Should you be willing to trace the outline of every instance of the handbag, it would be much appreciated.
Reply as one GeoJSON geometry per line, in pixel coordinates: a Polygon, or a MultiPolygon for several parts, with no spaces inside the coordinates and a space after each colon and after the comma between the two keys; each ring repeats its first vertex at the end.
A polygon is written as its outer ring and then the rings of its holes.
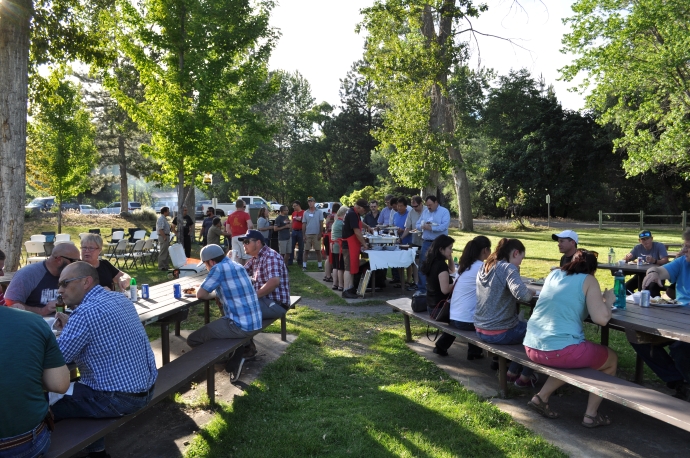
{"type": "Polygon", "coordinates": [[[412,301],[411,306],[413,312],[420,313],[427,311],[427,294],[417,294],[412,297],[412,301]]]}
{"type": "Polygon", "coordinates": [[[452,295],[454,289],[458,281],[454,282],[454,283],[450,293],[447,298],[439,302],[430,313],[431,318],[439,322],[450,324],[450,302],[452,295]]]}

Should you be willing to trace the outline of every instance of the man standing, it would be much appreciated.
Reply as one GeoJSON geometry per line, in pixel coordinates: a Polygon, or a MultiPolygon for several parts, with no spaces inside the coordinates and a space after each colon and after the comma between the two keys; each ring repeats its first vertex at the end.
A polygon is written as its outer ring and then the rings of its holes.
{"type": "Polygon", "coordinates": [[[158,260],[158,266],[159,270],[168,270],[170,259],[169,253],[170,237],[171,228],[166,217],[169,215],[169,207],[166,206],[161,208],[160,215],[156,224],[156,229],[158,236],[158,245],[159,249],[158,260]]]}
{"type": "Polygon", "coordinates": [[[0,456],[41,456],[47,452],[50,444],[50,432],[45,421],[48,411],[48,403],[43,389],[62,394],[69,388],[69,372],[53,334],[42,318],[35,314],[0,306],[0,362],[3,372],[0,382],[3,398],[0,404],[0,456]]]}
{"type": "Polygon", "coordinates": [[[292,241],[288,266],[293,264],[295,247],[297,244],[298,250],[297,263],[302,265],[303,261],[304,242],[303,233],[303,218],[304,212],[301,207],[301,203],[296,199],[292,204],[293,211],[292,216],[292,230],[291,239],[292,241]]]}
{"type": "Polygon", "coordinates": [[[552,234],[552,239],[558,242],[558,246],[559,252],[563,254],[560,261],[560,267],[571,262],[573,257],[577,250],[578,241],[578,234],[571,230],[566,230],[558,234],[552,234]]]}
{"type": "Polygon", "coordinates": [[[56,245],[49,257],[44,262],[27,265],[16,272],[5,293],[5,299],[6,305],[21,309],[28,310],[43,316],[47,316],[55,312],[55,304],[58,293],[58,284],[60,275],[64,268],[71,263],[79,260],[80,254],[78,249],[72,244],[64,243],[56,245]]]}
{"type": "MultiPolygon", "coordinates": [[[[667,250],[664,244],[653,241],[653,237],[650,231],[646,230],[639,233],[639,244],[634,247],[625,257],[625,261],[637,260],[640,257],[644,257],[645,261],[650,264],[660,266],[667,264],[669,261],[667,250]]],[[[625,286],[629,291],[634,292],[638,287],[644,278],[644,274],[637,274],[627,281],[625,286]]],[[[652,297],[660,296],[661,291],[656,284],[652,284],[649,289],[652,297]]]]}
{"type": "Polygon", "coordinates": [[[288,264],[290,256],[290,243],[291,239],[290,228],[290,220],[288,214],[288,207],[284,205],[280,207],[280,213],[276,218],[274,224],[274,231],[278,231],[278,238],[279,252],[283,257],[286,265],[288,264]]]}
{"type": "MultiPolygon", "coordinates": [[[[440,235],[448,235],[448,231],[450,220],[450,212],[445,208],[440,206],[436,196],[430,195],[425,200],[426,206],[416,225],[416,229],[422,231],[422,245],[420,257],[420,265],[425,261],[428,249],[436,238],[440,235]]],[[[426,279],[423,273],[418,272],[419,281],[417,285],[420,294],[426,294],[426,279]]]]}
{"type": "Polygon", "coordinates": [[[266,245],[265,239],[260,231],[251,230],[241,238],[247,253],[251,257],[244,266],[250,278],[259,299],[263,319],[276,319],[284,315],[290,307],[290,298],[288,273],[285,263],[278,253],[266,245]]]}
{"type": "MultiPolygon", "coordinates": [[[[194,226],[194,222],[188,214],[188,210],[185,205],[183,208],[183,216],[182,218],[184,226],[183,229],[183,245],[186,258],[191,258],[191,238],[190,231],[194,226]]],[[[172,222],[172,232],[177,234],[178,217],[176,216],[172,222]]]]}
{"type": "MultiPolygon", "coordinates": [[[[59,291],[66,304],[75,309],[70,316],[63,313],[56,314],[59,322],[64,328],[58,339],[58,344],[66,362],[75,362],[80,373],[80,381],[74,384],[72,392],[59,400],[51,408],[56,420],[79,417],[98,418],[115,418],[134,413],[147,405],[153,396],[153,390],[157,375],[156,363],[145,330],[131,301],[120,293],[107,291],[99,285],[98,273],[94,267],[85,262],[78,261],[65,268],[60,276],[59,291]]],[[[104,437],[84,449],[92,457],[106,457],[104,437]]]]}
{"type": "Polygon", "coordinates": [[[368,227],[373,229],[377,226],[380,213],[378,209],[378,202],[375,200],[370,200],[369,205],[370,210],[364,217],[364,222],[368,227]]]}
{"type": "Polygon", "coordinates": [[[243,266],[235,262],[226,256],[222,248],[218,245],[209,244],[201,250],[199,266],[205,265],[209,272],[206,278],[197,291],[197,298],[203,300],[213,299],[212,292],[216,292],[216,302],[221,309],[222,317],[207,324],[190,334],[187,340],[188,345],[195,347],[200,345],[209,340],[216,339],[239,338],[251,337],[262,328],[262,314],[257,294],[247,273],[243,266]]]}
{"type": "Polygon", "coordinates": [[[308,252],[313,249],[316,253],[319,271],[323,271],[321,249],[321,240],[323,236],[323,211],[315,209],[315,201],[313,197],[308,197],[308,208],[303,214],[303,219],[302,223],[305,245],[303,263],[303,271],[307,271],[307,264],[308,252]]]}
{"type": "Polygon", "coordinates": [[[249,229],[253,229],[253,224],[249,214],[244,207],[246,207],[245,202],[241,199],[236,200],[236,211],[230,214],[226,221],[226,232],[231,233],[232,239],[231,249],[233,252],[233,256],[239,264],[244,264],[248,258],[244,251],[244,249],[239,237],[246,233],[249,229]]]}
{"type": "Polygon", "coordinates": [[[353,281],[354,276],[359,272],[359,261],[361,249],[368,247],[367,243],[362,234],[362,223],[360,218],[368,211],[366,199],[359,199],[356,203],[346,214],[343,222],[342,235],[342,245],[345,271],[342,298],[358,298],[353,281]]]}
{"type": "Polygon", "coordinates": [[[389,225],[391,212],[394,211],[391,206],[390,203],[393,196],[389,193],[385,198],[385,205],[379,214],[378,218],[377,223],[384,226],[389,225]]]}
{"type": "MultiPolygon", "coordinates": [[[[635,350],[652,370],[666,383],[668,387],[676,390],[675,396],[690,402],[690,343],[674,341],[672,343],[659,345],[630,343],[635,350]],[[669,347],[669,352],[665,352],[664,346],[669,347]]],[[[658,288],[662,286],[664,279],[676,284],[676,299],[683,304],[690,304],[690,250],[690,229],[686,229],[683,234],[685,256],[679,257],[662,267],[658,266],[653,266],[648,269],[642,285],[642,289],[652,289],[651,286],[658,288]]]]}
{"type": "MultiPolygon", "coordinates": [[[[397,198],[397,206],[396,211],[393,215],[393,222],[397,229],[397,234],[401,244],[406,245],[410,244],[412,237],[409,235],[402,237],[405,232],[405,224],[409,215],[407,198],[403,196],[397,198]]],[[[400,276],[400,270],[396,268],[392,269],[393,273],[394,287],[398,288],[403,286],[403,280],[400,276]]],[[[407,282],[411,282],[412,272],[411,265],[406,268],[407,274],[407,282]]]]}
{"type": "Polygon", "coordinates": [[[215,217],[215,209],[212,207],[208,207],[206,212],[206,216],[202,222],[200,234],[201,245],[207,245],[207,233],[209,228],[213,225],[213,221],[215,217]]]}
{"type": "MultiPolygon", "coordinates": [[[[422,198],[419,196],[413,196],[411,199],[411,205],[412,211],[409,211],[405,224],[405,230],[401,236],[401,240],[412,234],[410,245],[418,248],[417,252],[417,256],[419,256],[423,242],[422,243],[421,232],[416,230],[416,225],[421,216],[424,209],[422,198]],[[414,234],[410,232],[415,231],[414,234]]],[[[414,291],[418,289],[417,284],[419,281],[417,264],[413,263],[411,267],[413,276],[413,281],[409,282],[407,288],[408,291],[414,291]]]]}

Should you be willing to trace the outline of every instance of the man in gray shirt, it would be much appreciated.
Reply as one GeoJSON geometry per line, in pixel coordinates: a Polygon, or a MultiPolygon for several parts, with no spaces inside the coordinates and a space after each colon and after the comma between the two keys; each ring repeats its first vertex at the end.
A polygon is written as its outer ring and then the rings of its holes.
{"type": "Polygon", "coordinates": [[[323,236],[323,211],[315,209],[315,201],[313,197],[308,197],[308,208],[304,213],[302,220],[302,227],[305,243],[305,253],[303,259],[303,271],[306,271],[307,263],[308,251],[314,249],[316,253],[319,270],[323,271],[321,249],[321,239],[323,236]]]}
{"type": "MultiPolygon", "coordinates": [[[[669,262],[668,254],[665,245],[661,243],[653,241],[653,237],[650,231],[645,230],[639,233],[639,244],[634,247],[631,252],[625,255],[625,261],[637,260],[640,257],[644,257],[644,261],[649,264],[661,266],[669,262]]],[[[643,274],[637,274],[626,282],[626,287],[629,291],[633,292],[641,285],[645,275],[643,274]]],[[[649,289],[652,297],[660,296],[660,290],[657,284],[652,284],[649,289]]]]}
{"type": "Polygon", "coordinates": [[[157,221],[156,225],[156,229],[158,236],[158,245],[159,249],[158,262],[158,268],[161,270],[168,270],[169,266],[170,258],[168,250],[170,243],[170,236],[171,228],[167,218],[169,214],[169,207],[161,207],[160,216],[157,221]]]}

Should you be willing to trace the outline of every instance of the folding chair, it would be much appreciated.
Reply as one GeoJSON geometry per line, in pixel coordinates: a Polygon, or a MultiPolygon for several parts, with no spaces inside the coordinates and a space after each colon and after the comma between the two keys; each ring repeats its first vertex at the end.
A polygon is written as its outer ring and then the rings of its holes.
{"type": "Polygon", "coordinates": [[[41,234],[46,236],[46,240],[44,240],[48,243],[51,243],[55,241],[56,233],[55,231],[45,231],[47,232],[42,232],[41,234]]]}
{"type": "Polygon", "coordinates": [[[29,264],[41,262],[47,259],[44,244],[43,242],[33,241],[25,241],[25,247],[27,254],[27,265],[29,264]]]}
{"type": "Polygon", "coordinates": [[[47,240],[46,235],[42,234],[37,234],[39,235],[33,235],[30,237],[30,241],[38,242],[42,243],[46,243],[47,240]]]}
{"type": "Polygon", "coordinates": [[[68,241],[67,242],[71,241],[71,237],[70,234],[57,234],[55,237],[55,243],[68,241]]]}
{"type": "Polygon", "coordinates": [[[124,231],[116,231],[112,233],[110,242],[104,244],[105,252],[106,256],[113,254],[114,251],[120,241],[124,239],[124,231]]]}
{"type": "Polygon", "coordinates": [[[88,230],[90,234],[91,233],[100,235],[101,232],[99,228],[93,228],[95,229],[90,229],[88,230]]]}
{"type": "Polygon", "coordinates": [[[127,262],[131,261],[130,267],[136,268],[137,262],[140,259],[143,267],[145,253],[144,255],[143,248],[146,242],[143,240],[138,240],[132,247],[131,245],[130,251],[125,259],[124,269],[128,268],[127,267],[127,262]]]}
{"type": "Polygon", "coordinates": [[[115,258],[115,265],[118,266],[120,259],[126,260],[128,255],[127,250],[128,249],[127,240],[123,238],[123,239],[118,242],[111,253],[109,254],[108,259],[115,258]]]}
{"type": "Polygon", "coordinates": [[[148,238],[150,239],[145,240],[144,247],[143,245],[142,251],[144,255],[143,259],[145,264],[149,262],[154,266],[154,257],[157,253],[154,247],[154,239],[148,238]]]}

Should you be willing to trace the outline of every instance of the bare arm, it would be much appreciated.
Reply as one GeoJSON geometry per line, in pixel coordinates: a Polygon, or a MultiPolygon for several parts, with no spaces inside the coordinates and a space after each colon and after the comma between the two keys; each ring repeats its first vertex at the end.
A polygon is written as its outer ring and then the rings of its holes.
{"type": "Polygon", "coordinates": [[[446,271],[439,273],[438,277],[440,289],[443,294],[448,294],[452,291],[453,287],[453,285],[450,281],[450,277],[448,272],[446,271]]]}
{"type": "Polygon", "coordinates": [[[362,233],[360,229],[358,228],[354,228],[353,231],[356,237],[359,241],[360,243],[363,247],[367,247],[368,245],[365,238],[362,235],[362,233]]]}
{"type": "Polygon", "coordinates": [[[196,297],[201,300],[209,300],[215,297],[214,296],[214,295],[203,288],[199,287],[197,291],[196,297]]]}
{"type": "Polygon", "coordinates": [[[651,283],[656,283],[661,287],[664,280],[670,279],[670,275],[666,269],[662,267],[652,267],[648,269],[645,277],[642,284],[642,289],[646,289],[651,283]]]}
{"type": "Polygon", "coordinates": [[[247,220],[247,224],[248,230],[250,230],[254,228],[253,223],[251,220],[247,220]]]}
{"type": "Polygon", "coordinates": [[[265,296],[269,294],[275,290],[280,284],[280,277],[271,277],[257,292],[257,296],[260,298],[265,296]]]}
{"type": "Polygon", "coordinates": [[[615,300],[615,297],[612,290],[606,290],[602,295],[599,283],[594,276],[588,275],[583,285],[587,309],[593,322],[601,326],[606,326],[612,315],[611,306],[615,300]]]}
{"type": "Polygon", "coordinates": [[[63,394],[68,390],[70,383],[69,371],[66,365],[55,368],[44,369],[42,377],[43,387],[47,391],[63,394]]]}
{"type": "Polygon", "coordinates": [[[41,316],[47,316],[53,314],[55,311],[56,301],[51,301],[47,303],[45,307],[41,307],[29,306],[24,303],[17,301],[15,301],[10,304],[8,304],[10,307],[28,311],[35,313],[41,316]]]}

